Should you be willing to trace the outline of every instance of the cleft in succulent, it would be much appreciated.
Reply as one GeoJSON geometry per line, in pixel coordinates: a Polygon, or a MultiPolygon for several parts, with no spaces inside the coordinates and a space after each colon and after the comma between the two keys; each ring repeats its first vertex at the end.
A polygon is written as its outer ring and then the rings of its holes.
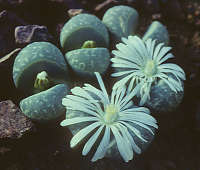
{"type": "Polygon", "coordinates": [[[92,46],[92,48],[96,47],[105,47],[105,48],[109,47],[109,36],[108,31],[106,27],[101,21],[100,19],[93,15],[89,14],[80,14],[73,17],[66,23],[62,29],[60,36],[60,42],[61,46],[65,53],[73,50],[82,48],[84,47],[82,46],[87,46],[83,48],[91,48],[90,46],[92,46]],[[86,44],[83,43],[87,42],[86,43],[86,44]],[[89,42],[92,41],[94,42],[89,42]]]}

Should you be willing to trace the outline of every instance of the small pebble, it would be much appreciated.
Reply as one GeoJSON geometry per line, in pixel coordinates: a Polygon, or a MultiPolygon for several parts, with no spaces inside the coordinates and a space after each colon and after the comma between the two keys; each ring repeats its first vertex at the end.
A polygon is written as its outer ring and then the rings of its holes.
{"type": "Polygon", "coordinates": [[[85,12],[84,11],[83,9],[69,9],[68,12],[69,17],[72,18],[72,17],[85,12]]]}
{"type": "Polygon", "coordinates": [[[15,40],[17,44],[22,45],[26,45],[32,42],[41,41],[52,41],[53,38],[52,35],[50,35],[46,26],[32,25],[27,25],[25,26],[17,26],[15,29],[15,40]]]}

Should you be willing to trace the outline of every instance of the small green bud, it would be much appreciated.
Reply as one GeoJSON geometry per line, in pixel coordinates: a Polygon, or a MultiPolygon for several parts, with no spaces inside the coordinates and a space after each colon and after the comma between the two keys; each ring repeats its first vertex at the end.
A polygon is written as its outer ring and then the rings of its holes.
{"type": "Polygon", "coordinates": [[[82,46],[81,48],[95,48],[96,46],[96,42],[91,40],[87,40],[89,41],[85,41],[82,46]]]}
{"type": "Polygon", "coordinates": [[[48,73],[47,75],[46,71],[41,71],[43,72],[38,73],[36,79],[35,78],[34,88],[39,91],[43,91],[48,89],[50,86],[50,82],[48,78],[48,73]]]}

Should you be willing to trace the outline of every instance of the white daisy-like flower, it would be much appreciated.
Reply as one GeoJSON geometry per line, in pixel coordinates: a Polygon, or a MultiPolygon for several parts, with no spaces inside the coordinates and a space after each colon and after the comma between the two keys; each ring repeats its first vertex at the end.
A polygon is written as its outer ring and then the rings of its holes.
{"type": "Polygon", "coordinates": [[[134,127],[133,124],[143,128],[153,135],[154,135],[152,128],[158,128],[156,120],[151,116],[148,109],[144,107],[138,107],[134,106],[131,100],[135,94],[135,90],[127,94],[126,92],[126,88],[120,88],[113,90],[111,96],[108,95],[101,77],[99,73],[95,73],[101,90],[100,90],[89,84],[84,84],[84,87],[76,87],[71,90],[72,95],[67,95],[62,101],[62,103],[67,109],[83,113],[85,114],[76,114],[80,116],[71,118],[67,118],[61,122],[61,126],[65,126],[82,123],[88,122],[88,124],[83,128],[74,135],[70,142],[70,146],[73,148],[78,144],[84,139],[88,137],[89,134],[93,133],[89,139],[85,144],[81,154],[87,155],[99,137],[100,142],[94,155],[91,161],[93,162],[104,157],[107,151],[112,137],[116,140],[117,147],[121,156],[125,162],[133,159],[134,152],[135,153],[141,154],[141,149],[134,140],[133,136],[135,136],[139,139],[145,142],[149,142],[143,136],[138,128],[134,127]]]}
{"type": "Polygon", "coordinates": [[[182,80],[185,80],[185,74],[182,68],[175,64],[169,63],[163,63],[167,60],[174,57],[169,51],[171,50],[171,47],[165,47],[163,42],[156,45],[156,40],[149,39],[144,42],[143,40],[136,36],[130,36],[127,38],[122,38],[122,42],[116,45],[117,50],[113,50],[112,53],[116,56],[110,60],[113,62],[112,67],[121,69],[122,70],[112,74],[111,76],[116,77],[124,77],[116,83],[113,88],[115,89],[123,86],[128,84],[128,91],[131,91],[135,86],[139,86],[137,96],[141,97],[140,105],[144,105],[147,100],[150,99],[150,93],[152,85],[157,83],[161,79],[176,93],[180,91],[183,91],[182,80]]]}

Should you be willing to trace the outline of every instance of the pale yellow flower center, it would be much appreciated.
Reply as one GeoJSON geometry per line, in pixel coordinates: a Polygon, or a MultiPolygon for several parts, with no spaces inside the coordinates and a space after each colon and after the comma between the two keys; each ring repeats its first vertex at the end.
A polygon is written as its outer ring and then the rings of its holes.
{"type": "Polygon", "coordinates": [[[119,110],[117,106],[113,104],[110,104],[106,106],[105,110],[104,121],[107,123],[111,123],[115,121],[117,119],[119,110]]]}
{"type": "Polygon", "coordinates": [[[146,63],[145,67],[144,68],[144,72],[147,76],[151,76],[155,74],[157,70],[156,67],[155,62],[152,60],[148,60],[146,63]]]}

